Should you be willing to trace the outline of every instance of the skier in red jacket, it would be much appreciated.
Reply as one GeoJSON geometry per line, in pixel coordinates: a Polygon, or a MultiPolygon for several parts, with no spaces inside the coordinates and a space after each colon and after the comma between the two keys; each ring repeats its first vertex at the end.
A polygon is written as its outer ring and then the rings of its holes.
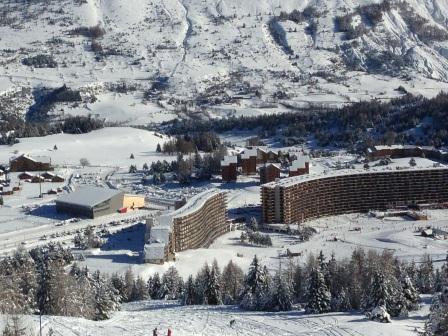
{"type": "Polygon", "coordinates": [[[172,336],[172,332],[170,328],[168,328],[167,336],[172,336]]]}

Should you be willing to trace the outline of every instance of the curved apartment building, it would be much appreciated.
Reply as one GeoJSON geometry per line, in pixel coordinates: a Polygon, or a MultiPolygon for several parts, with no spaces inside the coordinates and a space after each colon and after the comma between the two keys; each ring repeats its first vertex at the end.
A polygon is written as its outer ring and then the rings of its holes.
{"type": "Polygon", "coordinates": [[[174,258],[174,252],[178,252],[186,250],[207,247],[219,236],[229,231],[229,227],[226,217],[226,194],[217,190],[208,190],[193,197],[183,206],[176,211],[153,218],[148,219],[147,224],[147,233],[145,248],[145,262],[161,263],[174,258]]]}
{"type": "Polygon", "coordinates": [[[368,171],[346,172],[338,171],[324,175],[306,175],[293,177],[263,185],[261,189],[262,207],[262,219],[264,223],[299,223],[321,217],[348,213],[365,212],[372,210],[385,210],[394,206],[428,203],[441,203],[448,202],[448,168],[424,168],[419,169],[368,171]]]}

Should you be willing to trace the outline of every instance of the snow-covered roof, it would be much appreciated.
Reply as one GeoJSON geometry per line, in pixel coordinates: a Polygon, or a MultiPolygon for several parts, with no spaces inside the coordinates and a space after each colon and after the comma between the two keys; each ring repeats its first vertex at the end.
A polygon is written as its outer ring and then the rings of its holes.
{"type": "MultiPolygon", "coordinates": [[[[436,149],[435,147],[431,146],[425,146],[405,145],[389,145],[391,146],[385,145],[376,145],[378,146],[373,146],[373,149],[377,151],[384,150],[403,149],[421,149],[426,150],[443,153],[447,153],[445,151],[436,149]]],[[[368,151],[372,153],[372,149],[369,148],[368,151]]]]}
{"type": "Polygon", "coordinates": [[[145,260],[157,260],[164,259],[165,257],[165,248],[166,244],[164,243],[152,243],[150,244],[146,244],[144,247],[144,256],[145,260]]]}
{"type": "Polygon", "coordinates": [[[178,209],[172,212],[165,213],[158,217],[158,224],[163,227],[167,227],[172,228],[173,219],[183,217],[196,211],[200,209],[205,203],[208,200],[212,197],[223,192],[217,189],[210,189],[196,195],[189,199],[185,205],[178,209]]]}
{"type": "Polygon", "coordinates": [[[258,151],[265,152],[263,153],[268,153],[268,147],[266,146],[256,146],[258,147],[254,147],[252,148],[258,151]]]}
{"type": "Polygon", "coordinates": [[[72,204],[84,207],[88,207],[91,208],[101,203],[106,201],[115,196],[124,193],[119,190],[99,187],[87,186],[79,189],[71,193],[63,195],[56,200],[55,202],[72,204]]]}
{"type": "Polygon", "coordinates": [[[223,160],[221,162],[221,166],[229,166],[231,164],[237,164],[237,157],[235,156],[225,156],[223,160]]]}
{"type": "Polygon", "coordinates": [[[275,163],[269,163],[267,164],[263,167],[261,168],[263,168],[272,167],[270,166],[277,168],[277,169],[281,169],[280,165],[275,163]]]}
{"type": "Polygon", "coordinates": [[[241,158],[244,159],[249,159],[251,157],[257,157],[257,149],[247,149],[241,154],[241,158]]]}
{"type": "Polygon", "coordinates": [[[301,183],[309,181],[334,177],[348,175],[357,175],[377,173],[396,173],[404,171],[441,170],[448,170],[448,167],[445,166],[441,167],[428,167],[424,168],[418,167],[408,167],[397,170],[391,168],[387,169],[387,165],[386,168],[374,167],[367,170],[361,169],[348,169],[334,170],[329,172],[327,170],[323,173],[317,173],[298,176],[282,179],[278,181],[268,183],[263,185],[263,187],[271,188],[280,187],[289,187],[301,183]]]}
{"type": "Polygon", "coordinates": [[[155,226],[151,228],[150,233],[150,242],[153,243],[167,243],[169,240],[170,228],[169,228],[165,226],[155,226]]]}
{"type": "Polygon", "coordinates": [[[290,170],[294,170],[301,169],[305,168],[307,166],[305,164],[310,162],[310,160],[309,156],[301,156],[297,158],[297,159],[293,161],[291,165],[290,170]]]}
{"type": "Polygon", "coordinates": [[[34,176],[34,173],[25,171],[25,172],[19,174],[19,176],[26,175],[30,176],[34,176]]]}
{"type": "Polygon", "coordinates": [[[51,158],[48,156],[31,156],[27,154],[22,154],[22,155],[12,158],[12,160],[15,160],[21,157],[22,157],[26,158],[35,162],[46,163],[51,163],[51,158]]]}

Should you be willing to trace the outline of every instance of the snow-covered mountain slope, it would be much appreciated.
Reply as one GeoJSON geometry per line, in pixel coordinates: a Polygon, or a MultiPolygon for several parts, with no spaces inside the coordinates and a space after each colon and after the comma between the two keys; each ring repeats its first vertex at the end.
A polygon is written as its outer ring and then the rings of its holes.
{"type": "MultiPolygon", "coordinates": [[[[25,113],[35,90],[41,86],[56,87],[63,85],[93,91],[97,99],[96,105],[89,101],[82,104],[58,104],[53,113],[95,114],[114,120],[142,123],[167,119],[166,109],[182,117],[186,115],[196,117],[222,116],[247,111],[259,113],[310,104],[338,105],[375,97],[387,99],[401,94],[396,90],[400,85],[407,91],[431,96],[448,87],[448,0],[416,0],[381,2],[374,0],[163,0],[36,0],[26,4],[18,0],[5,0],[0,3],[0,92],[5,91],[9,101],[12,94],[15,98],[14,112],[25,113]],[[108,115],[107,106],[114,106],[114,113],[108,115]],[[117,116],[116,110],[123,111],[124,116],[117,116]]],[[[0,107],[4,99],[0,95],[0,107]]]]}

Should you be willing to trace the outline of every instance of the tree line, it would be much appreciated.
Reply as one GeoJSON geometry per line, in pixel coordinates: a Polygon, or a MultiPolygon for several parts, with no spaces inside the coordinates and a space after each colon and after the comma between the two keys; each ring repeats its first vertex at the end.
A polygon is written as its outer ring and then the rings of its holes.
{"type": "Polygon", "coordinates": [[[407,94],[387,102],[376,100],[356,103],[339,108],[312,108],[294,112],[289,112],[272,115],[231,117],[226,119],[214,120],[176,120],[164,123],[161,128],[169,134],[174,135],[188,134],[192,132],[211,131],[220,133],[235,130],[254,130],[261,138],[276,136],[288,145],[305,142],[308,138],[314,138],[320,146],[331,146],[362,152],[369,146],[380,144],[409,144],[434,146],[438,148],[448,145],[448,120],[447,116],[448,106],[448,93],[441,93],[435,97],[429,98],[407,94]],[[420,132],[410,132],[418,127],[420,132]]]}
{"type": "Polygon", "coordinates": [[[66,118],[61,122],[50,123],[32,122],[25,121],[18,117],[9,116],[5,122],[0,127],[0,145],[12,145],[19,142],[19,138],[38,137],[61,133],[62,132],[70,134],[81,134],[90,132],[104,127],[105,123],[104,120],[97,119],[90,116],[70,116],[66,118]]]}
{"type": "Polygon", "coordinates": [[[221,271],[216,259],[211,265],[205,264],[195,276],[190,275],[185,282],[173,265],[164,274],[155,273],[146,281],[134,274],[130,268],[124,275],[115,274],[109,276],[78,267],[70,251],[57,244],[51,243],[43,247],[36,248],[28,252],[19,249],[12,257],[6,257],[0,261],[0,312],[7,314],[41,314],[83,317],[96,320],[108,319],[112,312],[120,308],[120,303],[150,299],[163,300],[177,300],[184,305],[237,305],[244,310],[269,311],[286,311],[302,309],[309,314],[318,314],[330,312],[363,312],[370,316],[380,307],[391,318],[408,316],[408,312],[419,308],[419,294],[435,294],[429,321],[426,325],[425,335],[441,335],[448,330],[448,257],[441,269],[436,269],[430,257],[426,254],[418,263],[401,261],[390,252],[386,250],[381,253],[359,249],[354,250],[350,258],[336,260],[333,254],[329,259],[321,252],[318,256],[310,255],[304,264],[298,264],[289,259],[274,271],[261,264],[257,256],[254,257],[247,273],[231,260],[221,271]]]}

